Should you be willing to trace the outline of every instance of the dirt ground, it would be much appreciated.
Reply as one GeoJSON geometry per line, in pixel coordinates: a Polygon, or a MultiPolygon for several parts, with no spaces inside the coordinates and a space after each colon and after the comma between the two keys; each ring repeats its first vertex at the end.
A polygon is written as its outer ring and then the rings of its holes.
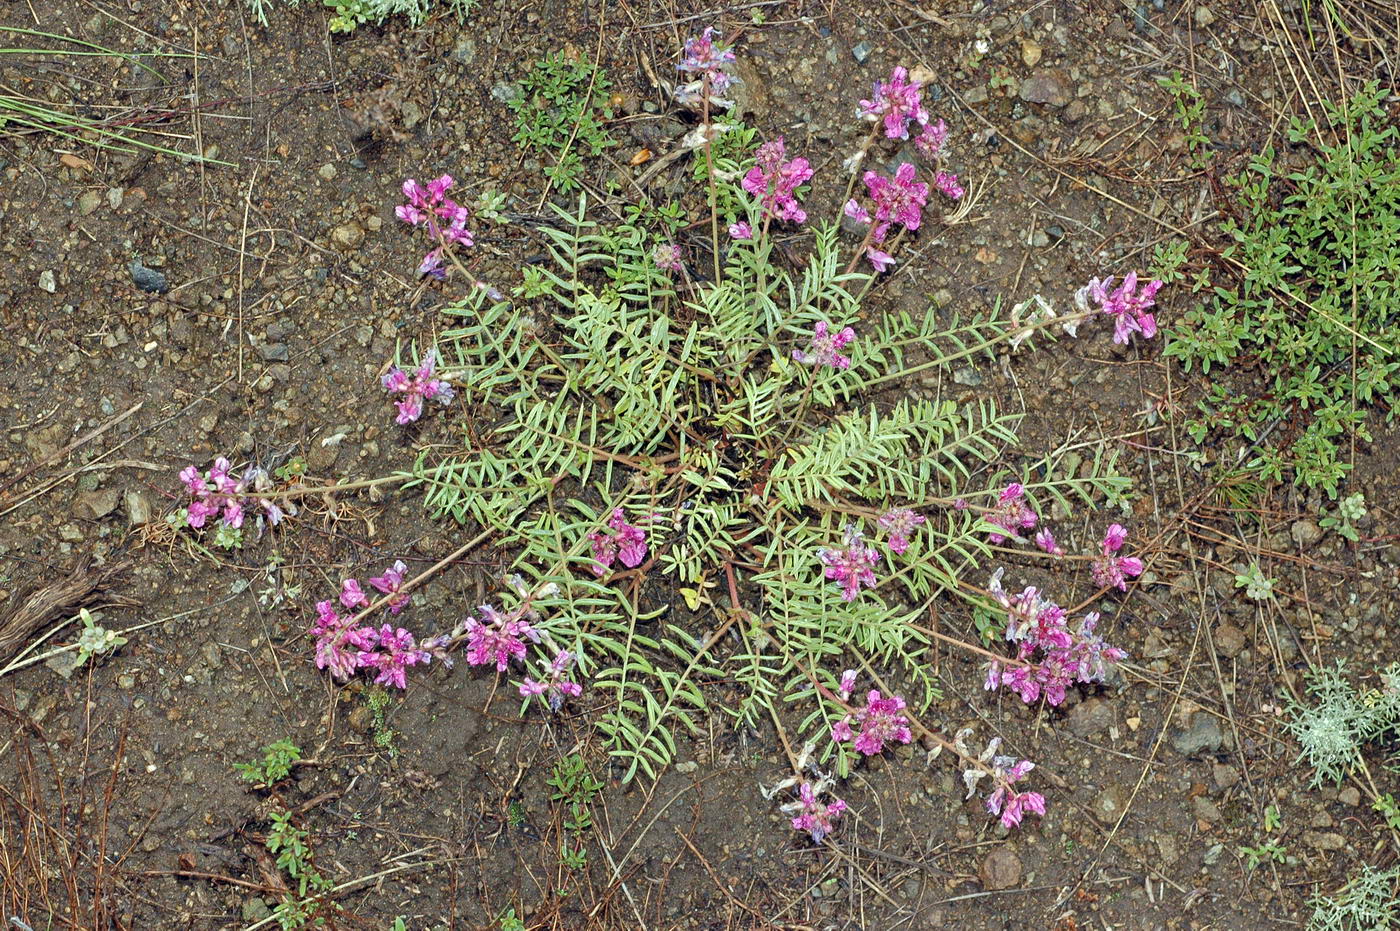
{"type": "MultiPolygon", "coordinates": [[[[1397,570],[1387,478],[1398,470],[1396,437],[1380,423],[1349,484],[1373,504],[1358,547],[1316,530],[1319,502],[1279,489],[1257,521],[1244,521],[1206,493],[1174,415],[1188,410],[1201,381],[1160,358],[1160,344],[1113,345],[1107,331],[910,389],[1025,408],[1024,449],[1038,453],[1084,435],[1114,437],[1135,487],[1130,523],[1159,544],[1130,594],[1105,601],[1107,630],[1133,657],[1123,681],[1046,710],[982,691],[975,656],[939,653],[944,695],[925,720],[951,730],[971,721],[1005,736],[1044,770],[1050,813],[1009,836],[963,795],[954,768],[913,745],[860,767],[845,793],[853,814],[828,846],[812,846],[758,791],[783,773],[777,740],[714,720],[659,780],[620,784],[597,745],[590,702],[547,724],[467,666],[421,675],[376,723],[359,689],[337,687],[313,667],[305,634],[321,592],[400,557],[421,571],[477,531],[430,519],[412,491],[309,499],[288,527],[229,553],[195,550],[161,518],[180,503],[179,469],[222,455],[275,467],[301,455],[313,477],[356,480],[407,468],[420,448],[460,436],[450,413],[400,429],[376,379],[400,342],[433,336],[451,291],[414,279],[421,248],[393,217],[403,178],[451,173],[466,190],[494,186],[520,215],[538,212],[545,182],[514,142],[504,97],[533,60],[564,49],[601,59],[619,97],[618,148],[588,164],[590,185],[624,172],[635,149],[668,150],[688,128],[651,77],[671,73],[682,39],[710,23],[737,37],[747,122],[813,160],[812,216],[835,216],[846,181],[839,163],[866,133],[853,107],[896,63],[930,72],[929,105],[951,125],[955,166],[981,195],[970,222],[920,236],[906,261],[874,291],[873,311],[943,307],[968,313],[1042,293],[1062,304],[1092,274],[1146,265],[1155,244],[1187,232],[1193,268],[1209,262],[1221,194],[1214,171],[1193,172],[1161,77],[1176,69],[1192,77],[1207,103],[1207,133],[1224,167],[1281,140],[1281,123],[1336,86],[1336,71],[1390,78],[1362,49],[1312,56],[1298,3],[836,3],[484,2],[465,24],[443,15],[416,29],[399,20],[332,37],[320,7],[275,8],[265,29],[239,4],[65,3],[0,5],[0,24],[73,36],[131,52],[178,51],[188,57],[151,59],[162,80],[112,58],[0,57],[0,89],[132,116],[167,110],[165,143],[230,165],[107,152],[57,136],[0,130],[0,423],[0,628],[31,591],[77,568],[111,570],[102,622],[115,630],[145,623],[115,655],[65,676],[38,662],[0,680],[1,907],[33,928],[201,929],[263,927],[284,883],[262,847],[269,801],[232,770],[275,738],[293,738],[310,759],[279,792],[309,830],[317,866],[339,885],[340,928],[488,928],[509,907],[531,928],[1273,928],[1305,925],[1308,896],[1333,889],[1390,841],[1352,788],[1313,790],[1279,726],[1285,679],[1296,682],[1310,659],[1377,665],[1393,657],[1397,570]],[[561,866],[562,815],[545,782],[556,759],[578,751],[605,777],[585,871],[561,866]],[[1282,596],[1266,610],[1237,592],[1233,574],[1260,553],[1282,596]],[[1280,837],[1289,859],[1251,869],[1239,848],[1280,837]],[[133,259],[169,278],[165,294],[135,287],[133,259]],[[1281,828],[1265,831],[1266,807],[1278,806],[1281,828]]],[[[484,547],[452,565],[415,598],[415,614],[449,624],[479,603],[506,558],[484,547]]],[[[481,227],[472,271],[504,286],[540,244],[523,224],[481,227]]],[[[683,163],[651,180],[659,196],[681,189],[691,170],[683,163]]],[[[1071,574],[1019,566],[1011,574],[1075,589],[1071,574]]],[[[1160,319],[1169,327],[1191,299],[1166,289],[1160,319]]]]}

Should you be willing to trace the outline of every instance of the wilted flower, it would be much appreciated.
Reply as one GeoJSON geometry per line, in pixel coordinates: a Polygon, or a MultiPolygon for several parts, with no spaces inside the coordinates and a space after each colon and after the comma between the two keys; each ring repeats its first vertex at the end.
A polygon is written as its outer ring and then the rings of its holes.
{"type": "Polygon", "coordinates": [[[798,813],[790,818],[793,829],[808,833],[815,843],[820,843],[833,829],[833,823],[848,807],[843,800],[836,798],[828,804],[817,799],[818,791],[810,782],[803,780],[798,787],[799,800],[782,806],[785,811],[798,813]]]}
{"type": "Polygon", "coordinates": [[[944,120],[940,118],[933,122],[924,124],[922,131],[915,139],[915,145],[918,151],[927,158],[936,159],[941,156],[947,140],[948,128],[944,120]]]}
{"type": "Polygon", "coordinates": [[[862,586],[873,587],[877,582],[872,568],[881,556],[874,548],[864,544],[861,533],[853,524],[844,527],[843,536],[844,547],[838,549],[823,548],[818,551],[818,556],[825,566],[824,577],[837,582],[842,586],[843,598],[848,601],[853,600],[862,586]]]}
{"type": "Polygon", "coordinates": [[[270,525],[276,526],[287,513],[296,514],[296,508],[288,504],[285,510],[268,498],[256,497],[256,493],[270,490],[272,483],[265,470],[250,464],[237,481],[230,476],[231,465],[228,459],[219,456],[205,475],[194,466],[188,466],[179,473],[179,478],[192,498],[186,509],[186,523],[192,528],[201,529],[210,518],[217,517],[225,527],[236,531],[244,525],[246,509],[253,509],[257,513],[260,532],[264,517],[270,525]]]}
{"type": "Polygon", "coordinates": [[[1038,532],[1034,538],[1036,545],[1046,553],[1056,556],[1064,556],[1064,551],[1058,544],[1052,532],[1047,527],[1038,532]]]}
{"type": "Polygon", "coordinates": [[[724,96],[739,79],[730,71],[736,56],[731,47],[721,46],[714,41],[714,27],[707,27],[702,33],[686,40],[682,59],[677,66],[678,70],[694,79],[675,88],[675,99],[684,106],[695,106],[702,103],[707,83],[710,104],[724,108],[732,107],[733,103],[724,96]]]}
{"type": "Polygon", "coordinates": [[[833,334],[826,321],[818,321],[815,325],[807,350],[793,350],[792,358],[798,362],[842,370],[849,368],[852,360],[848,357],[839,352],[855,338],[854,328],[847,326],[833,334]]]}
{"type": "Polygon", "coordinates": [[[993,815],[1000,815],[1000,821],[1004,828],[1010,829],[1020,824],[1026,812],[1032,812],[1043,817],[1045,813],[1045,798],[1038,792],[1017,792],[1012,786],[1034,768],[1034,763],[1008,756],[996,756],[992,763],[993,790],[986,801],[987,811],[993,815]]]}
{"type": "Polygon", "coordinates": [[[434,377],[437,355],[435,349],[430,349],[424,354],[416,371],[411,376],[395,365],[381,379],[382,386],[392,395],[402,394],[403,398],[395,402],[398,412],[396,422],[401,425],[416,421],[421,416],[424,400],[434,400],[446,406],[454,397],[454,391],[446,381],[434,377]]]}
{"type": "Polygon", "coordinates": [[[1094,582],[1101,587],[1115,587],[1125,592],[1127,588],[1126,580],[1141,575],[1144,566],[1140,558],[1132,557],[1121,557],[1117,555],[1126,540],[1127,530],[1118,524],[1113,524],[1108,529],[1102,542],[1101,556],[1095,559],[1091,565],[1091,571],[1094,582]]]}
{"type": "Polygon", "coordinates": [[[751,225],[746,221],[740,221],[729,225],[728,230],[730,237],[737,241],[749,240],[753,238],[753,231],[751,225]]]}
{"type": "Polygon", "coordinates": [[[372,649],[378,637],[373,628],[355,626],[353,618],[340,616],[335,610],[332,602],[327,600],[317,603],[318,619],[309,632],[315,639],[315,661],[317,668],[329,670],[334,678],[343,681],[348,680],[361,663],[360,658],[363,652],[372,649]]]}
{"type": "Polygon", "coordinates": [[[652,255],[652,261],[659,269],[677,272],[682,270],[682,247],[673,243],[660,243],[653,248],[652,255]]]}
{"type": "Polygon", "coordinates": [[[965,194],[964,188],[960,185],[956,174],[945,170],[939,170],[934,176],[934,186],[949,199],[958,200],[965,194]]]}
{"type": "Polygon", "coordinates": [[[889,532],[889,546],[896,555],[902,555],[908,547],[910,542],[909,538],[916,528],[926,522],[926,518],[907,508],[893,508],[879,516],[877,523],[889,532]]]}
{"type": "Polygon", "coordinates": [[[524,678],[518,690],[523,697],[542,696],[551,712],[558,712],[567,697],[578,697],[582,692],[582,685],[567,678],[574,661],[573,655],[567,651],[559,650],[548,668],[548,674],[542,682],[528,677],[524,678]]]}

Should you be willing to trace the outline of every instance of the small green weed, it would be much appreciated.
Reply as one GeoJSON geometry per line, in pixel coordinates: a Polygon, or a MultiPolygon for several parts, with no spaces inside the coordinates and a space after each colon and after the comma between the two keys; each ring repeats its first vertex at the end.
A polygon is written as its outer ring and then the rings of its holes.
{"type": "Polygon", "coordinates": [[[319,896],[333,889],[333,883],[315,868],[309,843],[309,832],[292,822],[292,813],[286,810],[270,814],[270,826],[265,843],[267,850],[276,857],[276,863],[296,884],[296,894],[288,892],[274,911],[274,917],[283,931],[291,931],[306,927],[322,927],[326,922],[325,910],[328,906],[319,896]]]}
{"type": "Polygon", "coordinates": [[[1307,691],[1313,700],[1310,704],[1291,703],[1286,728],[1301,747],[1300,759],[1305,759],[1314,770],[1313,786],[1328,782],[1338,783],[1362,762],[1362,747],[1369,742],[1392,740],[1400,735],[1400,663],[1394,663],[1381,675],[1382,687],[1359,690],[1347,680],[1344,664],[1339,660],[1334,667],[1320,667],[1307,677],[1307,691]]]}
{"type": "Polygon", "coordinates": [[[1208,300],[1187,313],[1181,324],[1172,328],[1166,354],[1207,375],[1213,368],[1237,366],[1269,381],[1263,391],[1242,391],[1238,385],[1214,378],[1200,406],[1201,416],[1187,424],[1188,433],[1199,443],[1212,433],[1236,434],[1257,448],[1247,467],[1273,483],[1289,475],[1301,489],[1324,489],[1332,498],[1351,467],[1342,453],[1353,437],[1368,440],[1367,407],[1384,406],[1393,419],[1400,336],[1400,281],[1393,271],[1400,263],[1400,156],[1395,147],[1396,129],[1386,121],[1385,91],[1374,83],[1346,104],[1327,106],[1332,122],[1346,134],[1335,143],[1317,142],[1314,124],[1295,121],[1288,132],[1292,143],[1313,145],[1313,158],[1301,170],[1283,170],[1272,147],[1261,154],[1232,183],[1239,195],[1238,218],[1227,219],[1224,229],[1235,241],[1223,253],[1245,269],[1236,288],[1216,286],[1208,300]]]}
{"type": "Polygon", "coordinates": [[[378,685],[372,685],[363,692],[365,702],[371,714],[370,727],[373,741],[376,747],[387,754],[392,759],[397,758],[399,751],[396,743],[397,733],[388,723],[388,716],[391,699],[387,689],[378,685]]]}
{"type": "Polygon", "coordinates": [[[1264,862],[1270,862],[1282,864],[1286,862],[1286,848],[1273,840],[1267,840],[1255,847],[1240,846],[1239,853],[1247,859],[1246,868],[1252,871],[1264,862]]]}
{"type": "Polygon", "coordinates": [[[1255,601],[1265,601],[1272,597],[1273,589],[1277,579],[1265,576],[1257,563],[1251,563],[1244,572],[1235,575],[1235,588],[1243,588],[1248,598],[1255,601]]]}
{"type": "Polygon", "coordinates": [[[596,156],[615,144],[603,123],[614,115],[606,105],[611,85],[602,69],[582,58],[572,59],[558,52],[536,62],[521,81],[521,94],[507,104],[516,115],[516,130],[513,140],[524,148],[548,156],[554,163],[545,167],[545,174],[558,192],[567,193],[577,190],[583,155],[596,156]]]}
{"type": "Polygon", "coordinates": [[[1213,155],[1209,139],[1204,133],[1205,101],[1194,86],[1186,80],[1179,71],[1173,71],[1170,77],[1158,78],[1158,84],[1173,95],[1176,120],[1183,130],[1192,169],[1199,170],[1205,168],[1210,162],[1213,155]]]}
{"type": "Polygon", "coordinates": [[[497,918],[497,921],[500,931],[526,931],[526,927],[522,921],[517,918],[514,907],[509,907],[500,913],[497,918]]]}
{"type": "Polygon", "coordinates": [[[284,738],[262,748],[263,758],[249,763],[236,763],[232,766],[248,782],[259,785],[270,786],[280,782],[289,776],[293,766],[303,758],[301,749],[289,738],[284,738]]]}
{"type": "Polygon", "coordinates": [[[587,866],[587,854],[582,842],[582,835],[591,829],[593,824],[589,807],[602,787],[602,783],[593,777],[581,755],[574,753],[556,762],[547,784],[555,789],[550,799],[565,803],[566,816],[562,826],[572,839],[561,843],[561,862],[571,870],[581,870],[587,866]]]}
{"type": "MultiPolygon", "coordinates": [[[[331,32],[350,32],[362,25],[380,25],[393,16],[403,14],[413,27],[421,26],[437,5],[434,0],[322,0],[323,4],[333,12],[328,24],[331,32]]],[[[456,16],[459,23],[465,21],[467,14],[476,6],[476,0],[445,0],[444,5],[448,11],[456,16]]],[[[265,27],[269,25],[267,14],[274,0],[247,0],[248,7],[260,24],[265,27]]],[[[300,6],[301,0],[285,0],[288,7],[300,6]]]]}

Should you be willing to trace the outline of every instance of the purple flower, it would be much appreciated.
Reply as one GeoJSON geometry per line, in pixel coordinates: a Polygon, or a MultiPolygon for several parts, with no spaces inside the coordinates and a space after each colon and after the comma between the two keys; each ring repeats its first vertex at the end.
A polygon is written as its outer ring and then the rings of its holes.
{"type": "Polygon", "coordinates": [[[396,422],[402,426],[415,421],[421,416],[424,400],[434,400],[443,405],[449,404],[454,397],[454,391],[446,381],[434,377],[437,356],[436,349],[430,349],[423,356],[415,372],[410,376],[395,365],[381,379],[381,384],[391,395],[402,394],[403,398],[395,402],[398,412],[396,422]]]}
{"type": "Polygon", "coordinates": [[[867,248],[867,257],[877,274],[881,274],[896,263],[894,258],[888,253],[871,246],[867,248]]]}
{"type": "Polygon", "coordinates": [[[470,665],[476,666],[494,663],[498,672],[504,671],[511,659],[524,660],[526,652],[525,638],[538,643],[539,635],[518,612],[503,616],[490,605],[483,605],[478,609],[483,619],[469,618],[464,626],[467,637],[467,660],[470,665]]]}
{"type": "Polygon", "coordinates": [[[854,525],[847,525],[843,532],[843,547],[839,549],[823,548],[818,551],[818,556],[825,566],[824,575],[826,579],[838,582],[841,586],[844,600],[851,601],[857,596],[862,584],[872,588],[876,583],[873,567],[881,556],[875,549],[864,544],[861,533],[854,525]]]}
{"type": "Polygon", "coordinates": [[[465,227],[470,215],[468,210],[445,195],[455,182],[450,175],[445,174],[423,186],[413,179],[405,180],[402,189],[408,203],[397,206],[395,212],[399,219],[414,226],[423,226],[437,245],[423,259],[418,269],[419,275],[431,275],[438,278],[445,278],[443,246],[453,244],[469,247],[473,245],[473,236],[465,227]]]}
{"type": "MultiPolygon", "coordinates": [[[[904,161],[897,169],[893,178],[888,178],[873,171],[867,171],[862,178],[875,205],[873,242],[884,243],[890,224],[897,223],[909,231],[917,230],[921,224],[922,210],[927,203],[928,185],[914,180],[916,170],[913,164],[904,161]]],[[[871,222],[865,212],[858,208],[853,212],[849,202],[846,207],[846,214],[861,222],[871,222]]]]}
{"type": "Polygon", "coordinates": [[[721,46],[714,41],[714,27],[707,27],[701,34],[686,40],[682,59],[677,66],[678,70],[693,77],[691,81],[675,88],[674,95],[677,101],[684,105],[693,106],[702,103],[707,83],[712,105],[728,108],[733,103],[723,97],[738,79],[730,70],[735,60],[735,54],[731,47],[721,46]]]}
{"type": "Polygon", "coordinates": [[[997,756],[993,762],[992,776],[994,781],[994,789],[985,802],[989,813],[1000,816],[1001,823],[1005,828],[1010,829],[1020,824],[1026,812],[1032,812],[1043,817],[1045,813],[1045,801],[1042,794],[1034,792],[1017,792],[1012,786],[1034,768],[1034,764],[1027,760],[1020,760],[1007,756],[997,756]]]}
{"type": "Polygon", "coordinates": [[[729,225],[728,232],[732,239],[738,241],[751,240],[753,237],[753,231],[751,225],[746,221],[740,221],[729,225]]]}
{"type": "Polygon", "coordinates": [[[940,170],[935,174],[934,186],[944,195],[950,199],[957,200],[964,196],[965,192],[964,188],[960,185],[956,174],[945,170],[940,170]]]}
{"type": "Polygon", "coordinates": [[[799,157],[785,162],[785,142],[780,137],[760,146],[757,153],[757,164],[746,173],[741,183],[744,190],[759,199],[765,216],[800,224],[806,221],[806,214],[796,200],[796,189],[811,178],[814,172],[805,158],[799,157]]]}
{"type": "Polygon", "coordinates": [[[917,527],[925,523],[927,518],[907,508],[894,508],[879,516],[877,524],[889,532],[889,546],[896,555],[902,555],[907,549],[910,542],[909,537],[917,527]]]}
{"type": "Polygon", "coordinates": [[[799,787],[799,801],[782,807],[786,810],[799,812],[790,819],[793,829],[808,833],[815,843],[820,843],[832,831],[834,822],[847,808],[846,802],[838,798],[827,804],[817,799],[817,792],[810,783],[804,780],[799,787]]]}
{"type": "Polygon", "coordinates": [[[792,358],[798,362],[842,370],[849,368],[852,360],[839,352],[855,338],[855,330],[848,326],[833,334],[825,321],[817,321],[807,350],[793,350],[792,358]]]}
{"type": "Polygon", "coordinates": [[[908,744],[912,738],[908,718],[902,713],[906,706],[905,701],[897,696],[883,698],[879,690],[870,690],[867,695],[865,708],[857,709],[832,726],[833,739],[843,742],[852,739],[854,748],[864,756],[873,756],[882,752],[886,742],[908,744]]]}
{"type": "Polygon", "coordinates": [[[1115,587],[1122,591],[1127,591],[1127,579],[1139,576],[1145,567],[1141,559],[1134,557],[1121,557],[1117,555],[1126,540],[1127,530],[1118,524],[1113,524],[1108,529],[1102,542],[1101,556],[1095,559],[1091,565],[1091,574],[1095,584],[1102,588],[1115,587]]]}
{"type": "Polygon", "coordinates": [[[343,579],[340,601],[345,608],[351,609],[368,607],[370,603],[363,591],[358,580],[353,578],[343,579]]]}
{"type": "Polygon", "coordinates": [[[1034,539],[1037,546],[1045,552],[1058,557],[1064,555],[1064,551],[1058,544],[1052,532],[1048,528],[1044,528],[1036,534],[1034,539]]]}
{"type": "Polygon", "coordinates": [[[1011,483],[1000,493],[997,505],[983,516],[983,520],[999,528],[1001,532],[989,532],[989,539],[994,543],[1003,543],[1008,536],[1019,539],[1019,531],[1035,528],[1038,517],[1025,501],[1024,487],[1018,483],[1011,483]]]}
{"type": "Polygon", "coordinates": [[[921,83],[907,80],[908,72],[904,67],[894,67],[888,81],[875,83],[872,99],[860,101],[859,113],[870,120],[882,120],[887,138],[908,139],[910,123],[927,124],[928,116],[921,103],[921,83]]]}
{"type": "Polygon", "coordinates": [[[1129,342],[1133,333],[1139,333],[1148,340],[1157,334],[1157,326],[1154,315],[1148,311],[1155,305],[1155,296],[1164,282],[1154,278],[1144,286],[1141,292],[1137,292],[1138,279],[1135,272],[1130,272],[1123,280],[1118,289],[1110,291],[1114,277],[1101,280],[1095,277],[1075,294],[1076,306],[1084,313],[1090,309],[1089,300],[1096,302],[1102,312],[1113,317],[1115,322],[1114,343],[1125,344],[1129,342]]]}
{"type": "Polygon", "coordinates": [[[936,159],[941,155],[945,145],[948,133],[948,128],[944,120],[940,118],[932,123],[924,123],[922,132],[915,140],[915,146],[921,154],[930,159],[936,159]]]}
{"type": "Polygon", "coordinates": [[[402,560],[397,560],[382,576],[369,578],[369,584],[378,591],[384,594],[392,596],[388,604],[391,613],[397,615],[409,601],[409,595],[401,590],[404,583],[404,574],[407,567],[402,560]]]}
{"type": "Polygon", "coordinates": [[[341,681],[348,680],[359,666],[362,652],[372,648],[378,638],[372,627],[354,627],[352,618],[342,618],[335,610],[332,602],[327,600],[317,603],[318,619],[309,632],[316,639],[315,660],[317,668],[329,670],[333,677],[341,681]]]}
{"type": "Polygon", "coordinates": [[[652,261],[659,269],[677,272],[682,270],[682,248],[678,245],[671,243],[661,243],[654,247],[652,254],[652,261]]]}
{"type": "Polygon", "coordinates": [[[408,666],[430,663],[431,655],[428,651],[417,648],[412,635],[406,630],[386,623],[377,633],[377,649],[363,651],[358,655],[361,667],[377,669],[375,684],[392,685],[401,689],[406,688],[405,670],[408,666]]]}
{"type": "MultiPolygon", "coordinates": [[[[243,527],[248,508],[257,513],[260,533],[264,517],[274,527],[284,517],[284,510],[269,499],[254,496],[272,486],[265,470],[252,465],[246,467],[241,477],[236,480],[230,475],[231,465],[228,459],[219,456],[206,474],[202,475],[196,466],[188,466],[179,473],[179,478],[192,498],[186,509],[186,521],[191,528],[198,529],[204,527],[208,520],[217,516],[223,525],[234,530],[243,527]]],[[[289,507],[289,511],[295,514],[295,508],[289,507]]]]}
{"type": "Polygon", "coordinates": [[[608,523],[609,531],[596,531],[589,534],[594,564],[591,568],[595,575],[603,577],[617,558],[628,568],[634,568],[642,563],[647,553],[646,535],[643,530],[626,522],[625,511],[621,507],[614,509],[608,523]]]}
{"type": "Polygon", "coordinates": [[[528,677],[524,678],[519,688],[522,697],[544,696],[547,705],[552,713],[557,713],[567,697],[577,697],[582,694],[582,685],[568,678],[569,670],[575,659],[570,652],[561,650],[557,653],[548,670],[548,674],[543,681],[537,681],[528,677]]]}
{"type": "Polygon", "coordinates": [[[839,684],[838,691],[839,696],[843,701],[847,699],[853,690],[855,685],[857,674],[855,669],[848,669],[842,672],[839,684]]]}

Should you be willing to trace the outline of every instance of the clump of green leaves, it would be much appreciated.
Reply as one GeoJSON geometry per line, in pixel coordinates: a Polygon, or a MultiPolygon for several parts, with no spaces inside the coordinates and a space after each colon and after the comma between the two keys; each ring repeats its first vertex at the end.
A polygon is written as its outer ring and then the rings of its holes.
{"type": "Polygon", "coordinates": [[[236,763],[232,766],[248,782],[259,785],[272,786],[288,777],[294,765],[303,759],[301,748],[289,738],[283,738],[262,748],[263,758],[249,763],[236,763]]]}
{"type": "Polygon", "coordinates": [[[1176,120],[1183,130],[1192,168],[1197,170],[1205,168],[1209,164],[1214,153],[1210,146],[1210,141],[1204,132],[1205,101],[1197,89],[1178,71],[1173,71],[1169,77],[1158,78],[1158,84],[1172,94],[1176,120]]]}
{"type": "Polygon", "coordinates": [[[593,827],[590,806],[603,785],[591,774],[583,757],[576,752],[557,761],[547,784],[554,789],[550,800],[563,803],[565,810],[563,826],[568,836],[561,844],[561,862],[570,869],[577,870],[583,869],[587,863],[586,849],[583,845],[583,835],[593,827]]]}
{"type": "Polygon", "coordinates": [[[1308,703],[1290,702],[1290,717],[1284,726],[1301,747],[1299,759],[1305,759],[1314,770],[1313,786],[1328,782],[1339,783],[1360,763],[1362,749],[1368,742],[1393,739],[1400,735],[1400,663],[1393,664],[1380,675],[1381,687],[1359,690],[1346,678],[1344,662],[1338,661],[1334,667],[1320,667],[1308,675],[1306,691],[1312,700],[1308,703]]]}
{"type": "Polygon", "coordinates": [[[1277,580],[1264,574],[1257,562],[1250,564],[1244,571],[1235,575],[1235,588],[1243,588],[1247,597],[1255,601],[1263,601],[1272,597],[1274,586],[1277,580]]]}
{"type": "Polygon", "coordinates": [[[80,632],[77,642],[78,653],[75,668],[82,665],[95,656],[101,656],[114,651],[128,642],[127,638],[119,636],[116,632],[98,625],[94,616],[85,608],[80,610],[79,615],[83,628],[80,632]]]}
{"type": "Polygon", "coordinates": [[[1400,263],[1400,153],[1384,107],[1385,91],[1373,83],[1349,102],[1326,105],[1330,120],[1340,136],[1331,142],[1310,122],[1294,121],[1288,133],[1293,145],[1309,145],[1311,156],[1303,168],[1287,172],[1272,147],[1259,154],[1232,183],[1238,193],[1238,216],[1225,220],[1225,231],[1235,240],[1224,252],[1243,268],[1236,288],[1216,286],[1212,298],[1187,313],[1181,325],[1171,328],[1167,355],[1180,359],[1188,370],[1238,366],[1267,381],[1263,391],[1245,391],[1223,379],[1214,379],[1188,430],[1198,443],[1215,430],[1236,434],[1256,447],[1249,467],[1274,483],[1289,475],[1301,489],[1323,489],[1333,498],[1351,466],[1343,453],[1353,436],[1369,441],[1368,407],[1383,406],[1393,418],[1400,337],[1400,280],[1393,271],[1400,263]]]}
{"type": "Polygon", "coordinates": [[[604,123],[614,115],[608,104],[610,84],[603,69],[581,57],[574,58],[560,52],[537,61],[520,81],[520,95],[507,102],[509,108],[516,113],[516,131],[512,139],[524,148],[536,152],[550,160],[544,171],[554,187],[563,194],[578,190],[584,155],[595,157],[615,144],[604,123]]]}
{"type": "Polygon", "coordinates": [[[370,729],[373,741],[376,747],[388,754],[391,759],[396,758],[399,752],[396,742],[397,733],[388,723],[388,718],[391,698],[386,688],[379,685],[371,685],[363,692],[364,700],[370,714],[370,729]]]}
{"type": "Polygon", "coordinates": [[[1350,542],[1355,543],[1359,541],[1359,534],[1354,525],[1362,520],[1366,515],[1365,498],[1364,493],[1356,492],[1339,502],[1334,513],[1323,515],[1319,521],[1319,526],[1324,529],[1331,529],[1350,542]]]}
{"type": "Polygon", "coordinates": [[[308,927],[323,927],[327,921],[326,911],[335,907],[333,903],[328,904],[324,897],[335,885],[315,867],[309,843],[309,832],[294,823],[291,811],[283,810],[269,815],[269,828],[265,843],[267,850],[276,857],[276,865],[295,881],[295,892],[288,891],[272,913],[282,931],[288,931],[308,927]]]}
{"type": "Polygon", "coordinates": [[[1382,871],[1364,863],[1360,872],[1352,877],[1345,887],[1334,896],[1319,895],[1310,900],[1313,911],[1307,926],[1308,931],[1382,931],[1400,926],[1400,898],[1396,888],[1400,881],[1400,867],[1382,871]]]}

